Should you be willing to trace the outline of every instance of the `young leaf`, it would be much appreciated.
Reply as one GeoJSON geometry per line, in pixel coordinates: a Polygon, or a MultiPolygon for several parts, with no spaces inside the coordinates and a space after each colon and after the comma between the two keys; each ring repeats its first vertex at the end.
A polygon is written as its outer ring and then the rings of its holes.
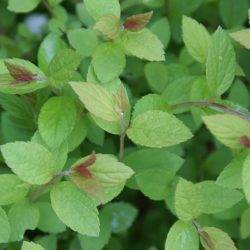
{"type": "Polygon", "coordinates": [[[22,246],[21,250],[45,250],[45,248],[44,248],[40,245],[33,242],[30,242],[24,241],[22,246]]]}
{"type": "Polygon", "coordinates": [[[52,148],[57,148],[69,137],[73,130],[76,122],[76,108],[75,104],[73,100],[67,97],[63,96],[54,97],[49,99],[43,106],[40,111],[38,119],[38,125],[39,131],[43,140],[44,140],[46,144],[52,148]]]}
{"type": "Polygon", "coordinates": [[[92,65],[93,65],[95,73],[96,73],[98,79],[102,82],[108,82],[113,80],[119,76],[122,72],[125,66],[126,62],[125,55],[123,51],[123,48],[117,43],[111,42],[107,42],[99,45],[95,51],[93,55],[92,65]]]}
{"type": "Polygon", "coordinates": [[[93,28],[93,29],[97,31],[101,34],[103,35],[104,39],[108,40],[112,40],[118,37],[120,32],[120,22],[119,18],[114,15],[110,14],[109,14],[100,18],[93,28]]]}
{"type": "Polygon", "coordinates": [[[206,29],[202,24],[200,24],[195,20],[189,17],[185,16],[183,16],[182,25],[183,35],[183,39],[188,51],[192,57],[196,60],[201,63],[205,63],[207,58],[208,50],[209,44],[210,46],[211,39],[210,35],[206,29]]]}
{"type": "Polygon", "coordinates": [[[12,174],[1,174],[0,177],[0,205],[7,205],[11,204],[20,200],[26,196],[29,190],[29,185],[26,184],[17,177],[16,175],[12,174]]]}
{"type": "Polygon", "coordinates": [[[188,250],[199,250],[199,240],[198,233],[196,229],[192,223],[190,222],[177,221],[171,228],[168,233],[167,238],[165,244],[165,250],[183,249],[188,250]]]}
{"type": "Polygon", "coordinates": [[[63,181],[65,182],[61,182],[54,186],[51,192],[51,201],[52,207],[59,218],[61,220],[69,227],[73,230],[81,234],[91,236],[99,236],[99,226],[98,211],[95,206],[94,202],[82,191],[73,184],[67,181],[63,181]]]}
{"type": "Polygon", "coordinates": [[[131,31],[139,31],[146,27],[146,26],[149,22],[152,17],[153,13],[153,11],[151,11],[146,13],[133,15],[131,16],[126,18],[124,24],[124,28],[131,31]]]}
{"type": "Polygon", "coordinates": [[[202,245],[205,249],[206,250],[220,250],[224,249],[231,250],[237,250],[237,249],[234,244],[234,243],[230,237],[226,233],[219,229],[214,227],[204,227],[202,231],[201,240],[202,245]]]}
{"type": "Polygon", "coordinates": [[[71,46],[75,49],[76,49],[77,53],[83,56],[83,57],[87,57],[92,56],[92,55],[94,52],[99,43],[98,38],[96,34],[93,30],[81,28],[80,29],[76,29],[68,31],[67,34],[68,39],[71,46]]]}
{"type": "Polygon", "coordinates": [[[165,60],[164,49],[162,44],[158,38],[149,30],[148,29],[144,29],[142,30],[137,32],[125,31],[123,34],[122,39],[124,47],[128,53],[139,58],[144,59],[151,61],[163,61],[165,60]]]}
{"type": "Polygon", "coordinates": [[[18,13],[24,13],[29,12],[36,8],[37,6],[40,2],[40,0],[24,0],[21,2],[18,0],[9,0],[8,3],[8,9],[11,11],[18,13]]]}
{"type": "Polygon", "coordinates": [[[247,20],[248,14],[247,9],[248,11],[249,5],[249,4],[247,0],[240,0],[236,1],[232,0],[220,0],[219,3],[219,11],[223,22],[229,29],[234,27],[242,25],[247,20]]]}
{"type": "Polygon", "coordinates": [[[155,110],[151,110],[153,111],[148,111],[143,114],[138,116],[133,120],[131,125],[127,132],[128,137],[135,143],[140,145],[159,148],[164,147],[175,145],[185,141],[191,138],[192,134],[186,126],[179,120],[174,116],[166,112],[155,110]]]}
{"type": "Polygon", "coordinates": [[[224,114],[216,114],[218,115],[204,116],[203,119],[204,121],[209,130],[215,135],[218,140],[219,140],[227,146],[231,148],[247,148],[247,141],[250,137],[250,123],[247,121],[241,118],[234,115],[224,114]]]}
{"type": "Polygon", "coordinates": [[[0,243],[8,243],[10,236],[10,234],[11,230],[9,221],[5,211],[0,207],[0,226],[1,224],[0,231],[0,243]]]}
{"type": "Polygon", "coordinates": [[[246,48],[249,49],[250,49],[250,27],[249,29],[245,29],[238,31],[230,33],[230,36],[236,41],[246,48]]]}
{"type": "Polygon", "coordinates": [[[11,228],[10,242],[11,241],[19,241],[23,239],[23,236],[26,230],[34,230],[37,226],[39,218],[39,211],[37,207],[26,199],[22,200],[17,203],[13,204],[8,212],[8,216],[11,228]]]}
{"type": "Polygon", "coordinates": [[[121,13],[120,5],[118,0],[85,0],[84,2],[88,12],[94,19],[98,21],[100,18],[108,14],[112,14],[119,18],[120,18],[120,11],[121,13]]]}
{"type": "Polygon", "coordinates": [[[207,60],[206,65],[206,78],[211,90],[218,95],[221,95],[228,90],[232,83],[235,76],[236,64],[236,58],[233,46],[228,36],[222,28],[218,28],[212,38],[212,41],[209,47],[207,60]]]}
{"type": "Polygon", "coordinates": [[[81,56],[80,56],[74,51],[70,49],[63,49],[58,52],[55,56],[50,63],[48,67],[48,74],[50,83],[54,86],[59,88],[64,85],[62,84],[68,83],[69,79],[70,81],[74,72],[78,67],[80,63],[81,59],[81,56]]]}
{"type": "Polygon", "coordinates": [[[40,202],[36,203],[37,208],[38,206],[40,216],[39,217],[39,221],[37,226],[39,230],[40,230],[47,233],[54,234],[61,233],[65,231],[66,229],[66,227],[59,219],[52,208],[50,203],[48,202],[40,202]]]}
{"type": "Polygon", "coordinates": [[[41,185],[46,183],[51,180],[54,174],[58,172],[57,166],[53,156],[47,149],[40,145],[32,142],[17,142],[13,143],[8,143],[1,146],[1,151],[6,163],[19,178],[24,181],[31,184],[41,185]]]}
{"type": "Polygon", "coordinates": [[[85,106],[87,110],[96,116],[108,121],[119,122],[120,120],[119,114],[116,112],[117,108],[113,98],[111,94],[100,85],[98,84],[85,83],[79,82],[71,82],[70,84],[73,89],[78,96],[81,101],[85,106]]]}

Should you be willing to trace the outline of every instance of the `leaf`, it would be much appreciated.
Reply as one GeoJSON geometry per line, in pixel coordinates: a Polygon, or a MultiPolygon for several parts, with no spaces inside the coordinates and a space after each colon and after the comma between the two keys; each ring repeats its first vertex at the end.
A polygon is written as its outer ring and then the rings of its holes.
{"type": "Polygon", "coordinates": [[[98,21],[100,18],[108,14],[112,14],[120,18],[120,11],[121,13],[120,5],[118,0],[85,0],[84,2],[88,12],[94,19],[98,21]]]}
{"type": "Polygon", "coordinates": [[[241,214],[240,223],[240,230],[241,238],[244,239],[248,238],[250,235],[249,223],[250,215],[250,208],[248,208],[241,214]]]}
{"type": "Polygon", "coordinates": [[[181,221],[177,221],[171,228],[168,233],[167,238],[165,244],[165,250],[181,249],[190,250],[199,250],[199,239],[198,234],[195,227],[194,226],[191,222],[189,223],[181,221]]]}
{"type": "Polygon", "coordinates": [[[204,26],[193,19],[189,17],[185,16],[183,16],[182,25],[183,35],[183,39],[186,47],[190,55],[196,60],[201,63],[205,63],[207,58],[208,50],[209,46],[211,42],[211,38],[210,35],[204,26]]]}
{"type": "Polygon", "coordinates": [[[66,227],[59,219],[52,208],[50,203],[48,202],[37,202],[36,205],[39,209],[40,216],[38,224],[38,229],[44,232],[52,234],[55,234],[64,232],[66,229],[66,227]]]}
{"type": "Polygon", "coordinates": [[[92,56],[92,55],[94,52],[99,43],[98,38],[96,34],[93,30],[81,28],[77,29],[70,30],[67,32],[67,36],[70,44],[76,51],[79,54],[84,57],[87,57],[92,56]]]}
{"type": "Polygon", "coordinates": [[[35,240],[35,242],[43,247],[47,250],[56,250],[57,248],[57,237],[58,236],[50,234],[52,235],[50,235],[44,236],[39,238],[35,240]]]}
{"type": "Polygon", "coordinates": [[[109,14],[100,18],[93,28],[95,30],[99,32],[103,36],[105,40],[112,40],[118,37],[120,32],[120,21],[118,17],[114,15],[110,14],[109,14]]]}
{"type": "Polygon", "coordinates": [[[29,185],[26,184],[19,179],[16,175],[12,174],[1,174],[0,177],[0,205],[7,205],[11,204],[20,200],[26,196],[29,190],[29,185]]]}
{"type": "Polygon", "coordinates": [[[92,66],[93,64],[94,70],[98,78],[101,82],[108,82],[113,80],[121,74],[125,66],[126,61],[124,51],[123,53],[123,48],[117,43],[111,42],[107,42],[99,45],[95,51],[93,55],[92,66]]]}
{"type": "Polygon", "coordinates": [[[170,189],[171,184],[174,178],[174,174],[173,172],[161,169],[149,169],[137,174],[136,173],[135,179],[136,177],[136,182],[141,192],[152,200],[163,200],[166,198],[167,194],[170,189]]]}
{"type": "Polygon", "coordinates": [[[201,236],[201,242],[203,247],[207,250],[225,250],[223,249],[232,250],[236,250],[236,248],[233,241],[231,239],[226,233],[219,229],[214,227],[204,227],[203,230],[203,236],[205,233],[206,237],[204,240],[201,236]]]}
{"type": "Polygon", "coordinates": [[[131,31],[139,31],[146,27],[146,26],[149,22],[152,17],[153,13],[153,11],[152,11],[144,13],[133,15],[126,18],[124,22],[124,28],[131,31]]]}
{"type": "Polygon", "coordinates": [[[0,243],[8,243],[10,236],[10,234],[11,230],[9,221],[5,211],[0,207],[0,226],[1,224],[0,231],[0,243]]]}
{"type": "Polygon", "coordinates": [[[137,209],[135,207],[128,203],[122,202],[113,202],[115,203],[110,203],[106,205],[103,209],[103,213],[110,216],[111,220],[112,232],[117,234],[125,232],[125,231],[131,227],[138,213],[137,209]]]}
{"type": "Polygon", "coordinates": [[[215,135],[217,139],[221,141],[222,143],[231,148],[243,148],[247,146],[243,144],[245,142],[241,140],[245,138],[250,138],[250,123],[247,121],[241,118],[234,115],[226,114],[216,114],[218,115],[204,116],[203,119],[204,121],[209,130],[215,135]]]}
{"type": "Polygon", "coordinates": [[[250,156],[248,155],[243,164],[242,175],[242,182],[243,190],[245,194],[247,200],[250,204],[250,156]]]}
{"type": "Polygon", "coordinates": [[[206,78],[211,90],[218,95],[221,95],[228,90],[232,83],[235,76],[236,64],[236,58],[233,46],[227,34],[219,27],[212,38],[212,41],[209,47],[207,60],[206,65],[206,78]]]}
{"type": "Polygon", "coordinates": [[[48,145],[52,148],[57,148],[69,137],[73,130],[76,122],[76,107],[73,100],[65,96],[54,97],[49,99],[42,107],[39,114],[38,120],[38,124],[39,132],[42,138],[46,143],[48,145]]]}
{"type": "Polygon", "coordinates": [[[51,180],[54,175],[58,171],[57,166],[52,154],[48,150],[42,146],[36,143],[28,142],[16,142],[14,143],[8,143],[1,146],[1,151],[6,163],[12,170],[16,174],[17,174],[20,179],[30,184],[41,185],[46,183],[51,180]]]}
{"type": "Polygon", "coordinates": [[[250,49],[250,29],[244,29],[242,30],[230,33],[230,36],[236,41],[246,48],[249,49],[250,49]]]}
{"type": "Polygon", "coordinates": [[[120,121],[120,118],[117,112],[116,113],[117,108],[115,104],[114,100],[111,94],[107,91],[101,85],[97,84],[86,83],[78,82],[71,82],[70,84],[73,89],[78,96],[81,101],[85,106],[87,110],[96,116],[108,121],[111,121],[116,122],[120,121]]]}
{"type": "Polygon", "coordinates": [[[0,92],[7,94],[26,94],[44,88],[48,86],[47,81],[47,80],[44,74],[40,69],[30,62],[25,60],[15,58],[13,59],[0,59],[0,92]],[[29,72],[33,74],[34,80],[26,81],[23,82],[17,81],[12,77],[11,76],[9,71],[5,64],[6,60],[10,65],[15,65],[16,68],[22,69],[29,72]]]}
{"type": "Polygon", "coordinates": [[[95,206],[94,202],[86,196],[87,195],[71,183],[67,181],[58,183],[56,186],[54,186],[51,192],[51,201],[52,207],[59,218],[61,220],[69,227],[73,230],[79,233],[84,235],[95,236],[99,236],[99,226],[98,211],[95,206]]]}
{"type": "Polygon", "coordinates": [[[59,35],[52,33],[51,33],[45,37],[43,41],[42,41],[38,50],[38,64],[41,69],[45,72],[47,72],[49,64],[56,54],[61,50],[65,49],[67,46],[65,42],[61,39],[59,35]]]}
{"type": "Polygon", "coordinates": [[[135,143],[140,145],[159,148],[164,147],[175,145],[185,141],[191,138],[192,134],[186,126],[179,120],[174,116],[162,111],[154,110],[152,111],[148,111],[143,114],[138,116],[133,120],[131,125],[127,132],[128,137],[135,143]]]}
{"type": "Polygon", "coordinates": [[[37,207],[26,199],[21,201],[17,203],[13,204],[8,212],[8,216],[11,228],[10,242],[11,241],[19,241],[23,239],[23,236],[26,230],[34,230],[37,226],[39,218],[39,211],[37,207]]]}
{"type": "Polygon", "coordinates": [[[187,181],[183,179],[180,179],[177,185],[175,193],[175,210],[178,217],[180,219],[183,221],[189,221],[198,217],[202,214],[203,205],[204,199],[200,190],[197,186],[191,182],[187,181]]]}
{"type": "Polygon", "coordinates": [[[165,59],[164,50],[163,46],[161,42],[151,31],[147,29],[144,29],[138,32],[125,31],[122,36],[122,40],[124,47],[128,54],[130,54],[139,58],[144,59],[151,61],[164,61],[165,59]]]}
{"type": "Polygon", "coordinates": [[[30,242],[24,241],[22,246],[21,250],[45,250],[45,248],[44,248],[40,245],[33,242],[30,242]]]}
{"type": "Polygon", "coordinates": [[[233,0],[220,0],[219,3],[219,9],[220,15],[224,24],[228,27],[226,28],[232,28],[238,26],[243,25],[247,19],[248,15],[247,9],[249,8],[249,4],[247,0],[239,0],[236,2],[233,0]]]}
{"type": "Polygon", "coordinates": [[[144,68],[145,76],[149,85],[149,86],[153,92],[160,93],[165,89],[169,82],[169,78],[168,74],[169,74],[167,66],[165,64],[157,62],[149,62],[151,63],[147,63],[144,68]]]}
{"type": "Polygon", "coordinates": [[[78,237],[80,241],[80,243],[83,249],[90,250],[102,250],[109,241],[109,240],[111,236],[111,227],[110,218],[109,214],[105,213],[104,212],[105,209],[100,212],[100,233],[98,237],[94,237],[81,235],[79,233],[78,237]]]}
{"type": "Polygon", "coordinates": [[[54,86],[59,88],[69,81],[72,78],[73,74],[80,64],[81,58],[76,52],[71,49],[63,49],[58,52],[51,61],[48,67],[48,74],[50,83],[54,86]]]}
{"type": "Polygon", "coordinates": [[[40,2],[40,0],[24,0],[21,2],[18,0],[9,0],[8,3],[8,10],[18,13],[24,13],[29,12],[36,8],[37,6],[40,2]]]}

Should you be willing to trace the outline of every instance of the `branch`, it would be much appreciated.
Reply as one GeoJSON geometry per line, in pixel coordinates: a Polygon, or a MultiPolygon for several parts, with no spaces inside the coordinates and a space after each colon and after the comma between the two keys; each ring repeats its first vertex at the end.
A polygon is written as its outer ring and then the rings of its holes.
{"type": "Polygon", "coordinates": [[[250,122],[250,115],[244,113],[240,111],[234,109],[225,105],[214,102],[206,101],[191,101],[189,102],[185,102],[176,104],[171,106],[171,109],[175,109],[183,107],[191,106],[200,107],[207,107],[212,109],[218,111],[233,115],[237,116],[241,118],[250,122]]]}

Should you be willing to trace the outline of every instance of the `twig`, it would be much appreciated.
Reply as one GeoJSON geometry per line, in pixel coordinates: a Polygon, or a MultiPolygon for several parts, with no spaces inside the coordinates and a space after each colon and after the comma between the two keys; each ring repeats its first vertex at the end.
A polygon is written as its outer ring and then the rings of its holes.
{"type": "Polygon", "coordinates": [[[214,102],[206,101],[191,101],[189,102],[185,102],[176,104],[171,106],[171,109],[175,109],[183,107],[191,106],[200,107],[207,107],[212,109],[218,111],[234,115],[239,117],[245,120],[250,121],[250,115],[243,113],[237,110],[235,110],[225,105],[214,102]]]}

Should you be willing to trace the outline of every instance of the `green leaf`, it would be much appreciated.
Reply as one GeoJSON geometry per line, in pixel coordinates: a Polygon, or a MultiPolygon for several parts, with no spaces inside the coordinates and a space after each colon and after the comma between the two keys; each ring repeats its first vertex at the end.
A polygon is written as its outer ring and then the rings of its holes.
{"type": "Polygon", "coordinates": [[[110,203],[104,207],[103,212],[105,214],[109,215],[111,219],[112,232],[117,234],[125,232],[128,228],[130,228],[138,213],[137,209],[135,207],[128,203],[122,202],[113,202],[115,203],[110,203]]]}
{"type": "Polygon", "coordinates": [[[8,205],[18,201],[19,200],[20,200],[26,196],[29,190],[29,185],[26,184],[17,177],[16,175],[12,174],[1,174],[0,177],[0,205],[8,205]]]}
{"type": "Polygon", "coordinates": [[[249,49],[250,49],[250,29],[244,29],[242,30],[230,33],[230,36],[236,41],[246,48],[249,49]]]}
{"type": "Polygon", "coordinates": [[[44,250],[57,250],[57,236],[52,234],[48,235],[47,235],[39,238],[34,241],[40,245],[46,249],[44,250]]]}
{"type": "Polygon", "coordinates": [[[112,14],[120,18],[120,11],[121,13],[120,5],[118,0],[85,0],[84,2],[88,12],[95,20],[99,20],[102,16],[104,16],[108,14],[112,14]]]}
{"type": "Polygon", "coordinates": [[[104,208],[100,213],[100,233],[98,237],[94,237],[82,235],[79,234],[78,237],[80,241],[80,243],[83,249],[88,250],[102,250],[107,243],[108,243],[111,236],[111,225],[110,218],[109,214],[104,212],[105,210],[104,208]]]}
{"type": "Polygon", "coordinates": [[[242,176],[241,178],[242,172],[243,164],[246,158],[246,154],[244,153],[237,155],[223,170],[218,177],[216,181],[216,183],[222,186],[229,188],[242,188],[242,176]]]}
{"type": "Polygon", "coordinates": [[[232,0],[220,0],[219,3],[219,9],[220,15],[224,24],[228,27],[226,28],[232,28],[244,24],[248,17],[248,12],[249,4],[247,0],[240,0],[236,1],[232,0]]]}
{"type": "Polygon", "coordinates": [[[122,39],[124,47],[128,54],[130,54],[139,58],[144,59],[151,61],[164,61],[165,59],[164,50],[163,46],[161,42],[151,31],[147,29],[144,29],[138,32],[125,31],[122,36],[122,39]]]}
{"type": "Polygon", "coordinates": [[[204,26],[193,19],[189,17],[185,16],[183,16],[182,25],[183,35],[183,39],[187,49],[191,56],[196,60],[201,63],[205,63],[207,58],[208,50],[208,48],[211,42],[211,39],[210,35],[204,26]]]}
{"type": "Polygon", "coordinates": [[[175,210],[178,217],[180,219],[184,221],[189,221],[198,217],[202,214],[203,205],[204,199],[200,190],[196,185],[191,182],[187,181],[183,179],[180,179],[177,185],[175,193],[175,210]]]}
{"type": "Polygon", "coordinates": [[[4,210],[0,207],[0,226],[1,224],[0,231],[0,243],[8,243],[10,236],[10,234],[11,230],[9,221],[7,216],[4,210]]]}
{"type": "Polygon", "coordinates": [[[8,143],[1,146],[1,151],[6,163],[12,170],[16,174],[17,174],[20,179],[31,184],[41,185],[47,183],[54,175],[54,174],[58,172],[57,166],[53,156],[47,149],[40,145],[32,142],[17,142],[13,143],[8,143]]]}
{"type": "Polygon", "coordinates": [[[64,181],[54,186],[51,192],[51,201],[52,207],[59,218],[61,220],[69,227],[73,230],[79,233],[84,235],[95,236],[99,236],[99,226],[98,211],[96,208],[94,203],[86,194],[71,183],[67,181],[64,181]]]}
{"type": "Polygon", "coordinates": [[[202,245],[205,249],[206,250],[225,250],[223,249],[232,250],[237,250],[237,249],[234,244],[234,243],[230,237],[226,233],[219,229],[214,227],[205,227],[204,226],[202,235],[206,235],[205,236],[201,237],[201,241],[202,245]]]}
{"type": "Polygon", "coordinates": [[[54,97],[49,99],[43,106],[40,111],[38,119],[38,126],[41,136],[48,146],[55,148],[59,146],[69,137],[73,130],[76,122],[76,107],[73,100],[67,97],[63,96],[54,97]]]}
{"type": "Polygon", "coordinates": [[[245,147],[243,139],[246,138],[250,138],[250,123],[246,120],[234,115],[224,114],[216,114],[218,115],[204,116],[203,119],[206,125],[211,132],[211,133],[215,135],[218,140],[219,140],[227,146],[231,148],[241,148],[245,147]]]}
{"type": "Polygon", "coordinates": [[[247,208],[242,214],[240,220],[240,230],[241,238],[245,239],[249,237],[250,237],[250,230],[249,226],[250,214],[250,208],[247,208]]]}
{"type": "Polygon", "coordinates": [[[111,42],[107,42],[99,45],[95,51],[93,55],[92,66],[93,64],[94,70],[98,78],[101,82],[108,82],[113,80],[119,76],[122,72],[125,66],[126,61],[124,51],[123,53],[123,48],[117,43],[111,42]]]}
{"type": "Polygon", "coordinates": [[[54,86],[59,88],[69,81],[72,78],[73,74],[76,70],[80,64],[81,58],[76,52],[70,49],[63,49],[58,52],[51,61],[48,67],[48,74],[50,83],[54,86]]]}
{"type": "Polygon", "coordinates": [[[209,47],[207,60],[206,65],[206,78],[211,90],[218,95],[221,95],[228,90],[232,83],[235,76],[236,68],[236,58],[233,46],[227,34],[219,27],[212,38],[212,41],[209,47]]]}
{"type": "Polygon", "coordinates": [[[103,119],[108,121],[119,122],[120,120],[119,116],[113,96],[106,90],[101,85],[97,84],[86,83],[78,82],[71,82],[70,84],[73,89],[78,96],[81,101],[85,106],[87,110],[96,116],[103,119]]]}
{"type": "Polygon", "coordinates": [[[141,192],[152,200],[164,200],[166,197],[170,188],[172,182],[174,178],[174,173],[171,171],[169,171],[161,169],[149,169],[137,174],[136,173],[135,179],[136,177],[136,182],[141,192]]]}
{"type": "Polygon", "coordinates": [[[25,60],[21,59],[14,58],[14,59],[0,59],[0,76],[4,78],[5,79],[0,79],[0,92],[7,94],[18,94],[20,95],[29,93],[44,88],[48,86],[47,80],[44,74],[40,69],[30,62],[25,60]],[[10,75],[10,73],[5,64],[5,60],[10,64],[14,65],[17,67],[22,67],[24,68],[33,74],[38,80],[34,81],[34,80],[28,82],[22,83],[16,84],[18,83],[12,83],[13,79],[10,75]],[[5,78],[5,77],[7,76],[7,82],[5,78]]]}
{"type": "Polygon", "coordinates": [[[188,250],[199,250],[199,240],[198,233],[196,229],[192,223],[189,223],[181,221],[177,221],[171,228],[168,233],[167,238],[165,244],[165,250],[179,250],[183,249],[188,250]]]}
{"type": "Polygon", "coordinates": [[[153,91],[157,93],[162,93],[162,92],[166,87],[169,82],[168,71],[168,69],[166,65],[162,63],[156,62],[149,62],[151,63],[147,63],[144,68],[145,76],[149,85],[149,86],[152,90],[153,91]]]}
{"type": "Polygon", "coordinates": [[[47,72],[49,64],[56,54],[61,50],[65,49],[67,46],[65,42],[61,39],[59,35],[52,33],[51,33],[45,37],[43,41],[42,41],[38,50],[38,64],[41,69],[45,72],[47,72]]]}
{"type": "Polygon", "coordinates": [[[40,216],[38,224],[38,229],[44,232],[54,234],[61,233],[65,231],[66,229],[66,227],[59,219],[52,208],[50,203],[46,202],[39,202],[35,205],[39,208],[40,216]]]}
{"type": "Polygon", "coordinates": [[[250,155],[249,155],[244,162],[243,166],[242,175],[242,182],[243,188],[246,198],[250,204],[250,155]]]}
{"type": "Polygon", "coordinates": [[[11,11],[18,13],[24,13],[29,12],[36,8],[37,6],[40,2],[40,0],[24,0],[21,2],[18,0],[9,0],[8,3],[8,9],[11,11]]]}
{"type": "Polygon", "coordinates": [[[186,126],[179,120],[174,116],[166,112],[154,110],[152,111],[148,111],[143,114],[138,116],[133,120],[131,125],[127,132],[128,137],[135,143],[140,145],[159,148],[164,147],[175,145],[185,141],[191,138],[192,134],[186,126]]]}
{"type": "Polygon", "coordinates": [[[49,4],[54,7],[55,6],[61,3],[63,0],[48,0],[49,4]]]}
{"type": "Polygon", "coordinates": [[[26,199],[25,199],[11,206],[10,210],[8,212],[8,216],[11,228],[11,232],[10,241],[19,241],[23,239],[23,236],[26,230],[34,230],[37,226],[39,218],[39,211],[37,207],[26,199]]]}
{"type": "Polygon", "coordinates": [[[135,103],[133,114],[133,119],[134,119],[139,115],[151,110],[155,110],[168,111],[169,109],[166,103],[161,96],[160,96],[156,94],[149,94],[145,96],[144,96],[135,103]]]}
{"type": "Polygon", "coordinates": [[[45,250],[45,248],[44,248],[40,245],[33,242],[30,242],[24,241],[22,246],[21,250],[45,250]]]}
{"type": "Polygon", "coordinates": [[[84,57],[88,57],[92,55],[99,43],[98,38],[96,34],[93,30],[81,28],[80,29],[76,29],[68,31],[67,34],[68,39],[70,44],[78,53],[84,57]]]}

